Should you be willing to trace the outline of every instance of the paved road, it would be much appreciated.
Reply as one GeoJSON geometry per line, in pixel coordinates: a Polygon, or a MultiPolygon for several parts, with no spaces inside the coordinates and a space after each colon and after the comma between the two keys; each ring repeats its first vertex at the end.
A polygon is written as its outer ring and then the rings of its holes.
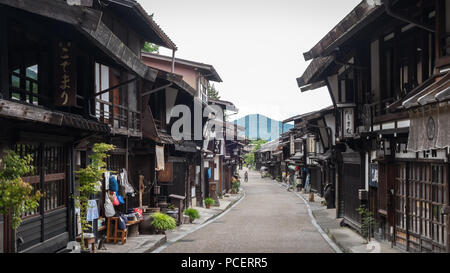
{"type": "Polygon", "coordinates": [[[246,197],[227,214],[206,226],[188,235],[177,242],[164,249],[163,253],[292,253],[303,253],[334,252],[311,223],[305,204],[297,196],[267,179],[261,179],[259,173],[250,171],[248,183],[242,182],[242,187],[246,192],[246,197]]]}

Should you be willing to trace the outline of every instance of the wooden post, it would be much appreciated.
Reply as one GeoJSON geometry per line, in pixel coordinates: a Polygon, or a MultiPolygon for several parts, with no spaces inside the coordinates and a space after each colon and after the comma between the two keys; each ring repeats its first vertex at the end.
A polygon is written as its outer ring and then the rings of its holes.
{"type": "Polygon", "coordinates": [[[143,181],[144,181],[144,177],[145,176],[141,175],[139,177],[139,208],[142,209],[143,207],[143,202],[142,200],[143,194],[145,187],[143,181]]]}
{"type": "Polygon", "coordinates": [[[8,45],[7,16],[3,10],[0,10],[0,98],[9,99],[10,95],[9,92],[9,75],[8,54],[8,45]]]}

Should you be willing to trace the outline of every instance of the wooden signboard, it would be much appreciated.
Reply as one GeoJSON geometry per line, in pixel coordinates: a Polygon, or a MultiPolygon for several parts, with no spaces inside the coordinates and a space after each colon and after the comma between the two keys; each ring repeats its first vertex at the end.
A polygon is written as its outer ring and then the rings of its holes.
{"type": "Polygon", "coordinates": [[[167,183],[172,182],[173,180],[173,163],[171,162],[165,162],[165,166],[164,170],[160,171],[158,171],[158,182],[167,183]]]}
{"type": "Polygon", "coordinates": [[[56,42],[56,62],[55,66],[56,84],[56,89],[54,100],[56,106],[66,106],[64,107],[76,106],[77,102],[76,98],[77,92],[76,62],[75,46],[72,42],[68,41],[60,41],[62,40],[56,42]]]}

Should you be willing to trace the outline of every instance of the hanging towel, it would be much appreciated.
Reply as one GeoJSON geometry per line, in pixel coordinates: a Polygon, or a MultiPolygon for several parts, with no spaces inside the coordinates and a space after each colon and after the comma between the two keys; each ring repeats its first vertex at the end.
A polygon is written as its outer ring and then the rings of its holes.
{"type": "Polygon", "coordinates": [[[89,200],[88,205],[86,220],[90,222],[94,220],[99,218],[98,209],[96,200],[89,200]]]}
{"type": "Polygon", "coordinates": [[[125,194],[131,193],[130,194],[136,193],[135,192],[135,191],[131,184],[129,183],[126,169],[125,170],[124,168],[122,173],[120,173],[120,182],[121,186],[123,186],[125,190],[125,194]]]}
{"type": "Polygon", "coordinates": [[[110,174],[111,176],[110,172],[105,172],[104,177],[105,175],[105,189],[106,191],[109,190],[109,184],[110,174]]]}

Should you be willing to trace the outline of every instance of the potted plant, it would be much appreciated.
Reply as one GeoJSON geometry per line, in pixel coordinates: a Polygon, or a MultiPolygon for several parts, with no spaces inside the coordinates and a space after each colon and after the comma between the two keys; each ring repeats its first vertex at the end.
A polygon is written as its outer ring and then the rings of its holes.
{"type": "Polygon", "coordinates": [[[213,205],[215,204],[215,200],[211,198],[206,198],[205,201],[205,205],[208,210],[212,204],[213,205]]]}
{"type": "Polygon", "coordinates": [[[193,223],[195,219],[199,219],[200,218],[200,214],[199,213],[196,209],[192,208],[189,208],[185,210],[184,215],[190,216],[189,217],[191,225],[193,223]]]}
{"type": "Polygon", "coordinates": [[[85,243],[85,232],[88,231],[91,226],[86,218],[89,207],[89,200],[93,194],[97,194],[101,190],[98,184],[98,182],[102,180],[104,174],[107,170],[105,169],[106,165],[105,159],[108,157],[107,153],[115,148],[113,145],[102,143],[97,143],[92,147],[93,154],[89,156],[91,162],[87,167],[76,172],[76,177],[78,184],[79,195],[74,196],[75,201],[75,206],[80,209],[80,220],[81,224],[80,239],[81,251],[86,253],[88,248],[85,243]]]}
{"type": "Polygon", "coordinates": [[[165,234],[166,229],[167,230],[174,230],[176,227],[176,223],[175,219],[170,216],[166,214],[160,213],[154,213],[152,217],[153,219],[151,224],[155,230],[157,234],[165,234]]]}
{"type": "Polygon", "coordinates": [[[372,231],[375,225],[375,220],[373,217],[373,213],[364,205],[363,205],[356,209],[360,215],[361,219],[361,234],[365,240],[364,243],[367,244],[370,240],[372,231]]]}
{"type": "Polygon", "coordinates": [[[10,219],[13,232],[14,248],[13,250],[15,253],[17,248],[16,241],[17,230],[22,222],[21,216],[25,213],[34,211],[39,205],[38,201],[40,200],[43,195],[39,191],[33,192],[33,188],[30,184],[23,181],[21,177],[33,173],[34,169],[32,165],[33,159],[31,155],[24,156],[22,158],[13,151],[7,151],[2,159],[0,159],[0,214],[6,215],[10,219]]]}
{"type": "Polygon", "coordinates": [[[238,180],[235,176],[232,180],[232,194],[235,194],[239,192],[240,185],[239,178],[238,180]]]}

